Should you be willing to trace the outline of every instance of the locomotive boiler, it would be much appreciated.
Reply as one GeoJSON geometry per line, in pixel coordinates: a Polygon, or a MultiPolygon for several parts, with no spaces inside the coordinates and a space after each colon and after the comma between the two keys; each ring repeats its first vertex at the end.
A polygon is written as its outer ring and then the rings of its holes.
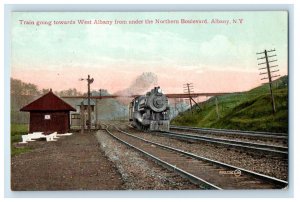
{"type": "Polygon", "coordinates": [[[129,109],[129,120],[133,126],[137,128],[142,130],[146,130],[155,131],[155,130],[162,131],[169,131],[170,120],[169,111],[169,105],[167,97],[163,94],[160,87],[156,87],[149,92],[144,95],[134,98],[130,104],[129,109]]]}

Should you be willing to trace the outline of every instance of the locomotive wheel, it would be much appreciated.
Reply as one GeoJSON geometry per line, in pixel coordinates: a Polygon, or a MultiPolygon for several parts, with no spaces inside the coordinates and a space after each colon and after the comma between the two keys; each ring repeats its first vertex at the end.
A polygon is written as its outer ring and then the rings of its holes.
{"type": "Polygon", "coordinates": [[[148,127],[144,126],[143,127],[145,132],[149,131],[148,130],[148,127]]]}

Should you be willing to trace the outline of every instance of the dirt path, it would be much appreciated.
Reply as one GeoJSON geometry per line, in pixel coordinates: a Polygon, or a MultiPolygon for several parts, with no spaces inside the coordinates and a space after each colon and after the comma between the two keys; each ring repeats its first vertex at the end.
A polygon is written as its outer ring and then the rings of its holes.
{"type": "Polygon", "coordinates": [[[30,152],[18,155],[11,159],[11,186],[12,190],[108,190],[123,189],[123,180],[112,162],[108,160],[103,151],[100,150],[98,143],[94,135],[90,134],[81,135],[79,134],[73,134],[72,136],[62,137],[56,142],[37,141],[29,143],[28,146],[34,149],[30,152]]]}

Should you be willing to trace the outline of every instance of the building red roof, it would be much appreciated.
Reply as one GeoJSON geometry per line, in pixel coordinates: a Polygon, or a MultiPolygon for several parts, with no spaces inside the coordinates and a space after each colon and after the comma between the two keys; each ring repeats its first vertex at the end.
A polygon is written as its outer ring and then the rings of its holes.
{"type": "Polygon", "coordinates": [[[73,107],[61,99],[52,92],[52,90],[49,91],[49,92],[36,100],[27,105],[20,109],[20,111],[77,111],[73,107]]]}

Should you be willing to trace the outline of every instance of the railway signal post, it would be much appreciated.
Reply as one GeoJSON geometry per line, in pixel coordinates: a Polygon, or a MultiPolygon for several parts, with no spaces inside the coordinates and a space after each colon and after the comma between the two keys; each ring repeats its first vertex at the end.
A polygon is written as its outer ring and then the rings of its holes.
{"type": "Polygon", "coordinates": [[[89,77],[91,76],[89,74],[87,79],[80,78],[82,79],[79,80],[84,81],[82,80],[87,80],[88,92],[88,131],[92,130],[91,129],[91,108],[90,101],[91,97],[90,92],[90,84],[93,83],[94,79],[89,77]]]}

